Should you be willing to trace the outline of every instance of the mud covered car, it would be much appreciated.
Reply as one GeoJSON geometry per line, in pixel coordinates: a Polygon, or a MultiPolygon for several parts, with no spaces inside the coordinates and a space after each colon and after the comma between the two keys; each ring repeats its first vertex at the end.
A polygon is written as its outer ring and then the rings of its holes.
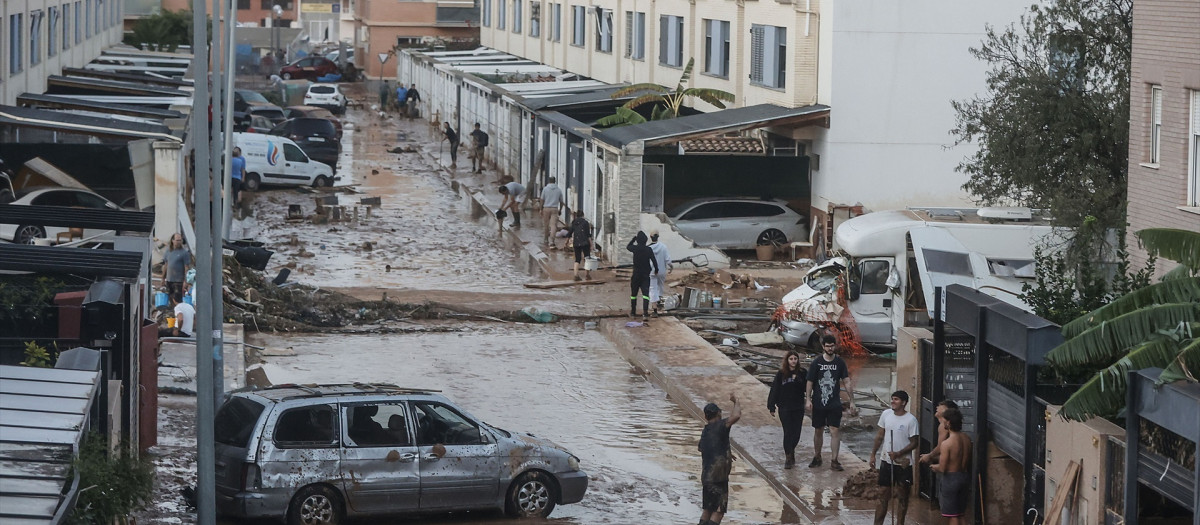
{"type": "Polygon", "coordinates": [[[232,394],[219,410],[215,420],[217,508],[220,515],[241,518],[273,518],[306,525],[342,523],[347,516],[420,514],[452,511],[501,509],[515,517],[547,517],[557,505],[581,502],[587,488],[588,475],[579,469],[579,459],[548,440],[497,428],[478,420],[435,391],[404,389],[393,385],[357,384],[353,385],[282,385],[256,391],[232,394]]]}

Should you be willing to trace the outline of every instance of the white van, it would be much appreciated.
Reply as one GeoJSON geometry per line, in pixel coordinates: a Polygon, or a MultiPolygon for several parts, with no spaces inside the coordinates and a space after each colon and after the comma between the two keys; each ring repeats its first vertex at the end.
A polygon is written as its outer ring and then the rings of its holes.
{"type": "Polygon", "coordinates": [[[249,191],[257,191],[262,184],[295,186],[302,185],[310,185],[316,187],[330,186],[336,179],[329,165],[312,160],[291,140],[284,137],[263,134],[234,132],[234,145],[240,148],[246,163],[242,186],[249,191]]]}

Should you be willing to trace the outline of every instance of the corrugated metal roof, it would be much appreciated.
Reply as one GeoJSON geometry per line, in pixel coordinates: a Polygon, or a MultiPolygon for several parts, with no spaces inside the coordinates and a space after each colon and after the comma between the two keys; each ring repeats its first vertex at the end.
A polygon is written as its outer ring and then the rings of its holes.
{"type": "Polygon", "coordinates": [[[63,76],[59,75],[52,75],[47,78],[47,94],[112,94],[159,97],[166,96],[171,97],[190,96],[190,92],[164,87],[156,87],[134,82],[127,82],[63,76]]]}
{"type": "Polygon", "coordinates": [[[149,233],[153,230],[155,218],[154,213],[128,210],[92,209],[54,206],[40,206],[5,204],[0,204],[0,224],[34,224],[43,226],[74,227],[125,232],[149,233]]]}
{"type": "Polygon", "coordinates": [[[88,418],[98,387],[100,372],[0,365],[0,522],[55,525],[60,522],[74,502],[78,488],[77,478],[68,486],[68,477],[72,461],[88,425],[88,418]]]}
{"type": "Polygon", "coordinates": [[[652,121],[641,124],[606,129],[594,134],[597,139],[620,148],[637,141],[645,141],[649,146],[658,141],[676,141],[688,138],[697,138],[714,133],[757,128],[775,125],[787,125],[807,122],[820,123],[831,108],[824,105],[813,105],[796,108],[787,108],[770,104],[762,104],[754,106],[735,108],[665,120],[652,121]]]}
{"type": "Polygon", "coordinates": [[[193,81],[173,78],[165,78],[134,73],[121,73],[79,68],[63,68],[62,75],[72,77],[84,77],[123,82],[129,82],[155,86],[189,88],[193,86],[193,81]]]}
{"type": "Polygon", "coordinates": [[[171,130],[165,125],[97,117],[37,109],[0,105],[0,124],[3,124],[49,130],[115,137],[155,138],[182,142],[179,138],[170,134],[171,130]]]}
{"type": "Polygon", "coordinates": [[[135,252],[47,246],[21,245],[0,243],[0,270],[88,276],[105,276],[123,278],[133,278],[140,275],[142,264],[142,254],[135,252]]]}
{"type": "Polygon", "coordinates": [[[143,106],[124,104],[103,103],[77,98],[70,98],[58,96],[25,93],[18,96],[17,101],[19,105],[37,109],[62,109],[83,110],[154,119],[181,118],[185,115],[179,111],[159,109],[143,106]]]}
{"type": "Polygon", "coordinates": [[[608,103],[617,106],[633,98],[633,96],[614,99],[612,94],[626,87],[626,85],[615,85],[617,86],[595,88],[583,93],[572,93],[559,96],[544,96],[534,99],[522,99],[522,106],[534,111],[562,107],[608,103]]]}

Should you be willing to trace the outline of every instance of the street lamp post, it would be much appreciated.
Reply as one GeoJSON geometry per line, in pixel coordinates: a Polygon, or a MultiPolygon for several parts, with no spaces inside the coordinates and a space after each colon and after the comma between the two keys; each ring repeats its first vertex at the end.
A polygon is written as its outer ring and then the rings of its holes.
{"type": "Polygon", "coordinates": [[[281,69],[283,57],[279,52],[282,47],[280,32],[279,27],[281,17],[283,14],[283,9],[277,2],[272,8],[272,12],[274,16],[272,26],[272,42],[273,48],[271,51],[275,56],[274,64],[275,64],[273,73],[278,74],[281,69]]]}

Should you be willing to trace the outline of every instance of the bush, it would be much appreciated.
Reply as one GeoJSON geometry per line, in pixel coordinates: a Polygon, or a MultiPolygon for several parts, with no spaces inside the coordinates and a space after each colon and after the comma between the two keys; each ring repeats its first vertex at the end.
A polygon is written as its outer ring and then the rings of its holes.
{"type": "Polygon", "coordinates": [[[152,497],[154,473],[154,463],[142,459],[122,444],[115,453],[110,454],[104,437],[97,433],[90,433],[85,437],[78,456],[73,463],[73,474],[80,479],[78,500],[68,520],[71,524],[89,524],[108,525],[112,523],[129,523],[129,515],[135,511],[143,509],[152,497]]]}

